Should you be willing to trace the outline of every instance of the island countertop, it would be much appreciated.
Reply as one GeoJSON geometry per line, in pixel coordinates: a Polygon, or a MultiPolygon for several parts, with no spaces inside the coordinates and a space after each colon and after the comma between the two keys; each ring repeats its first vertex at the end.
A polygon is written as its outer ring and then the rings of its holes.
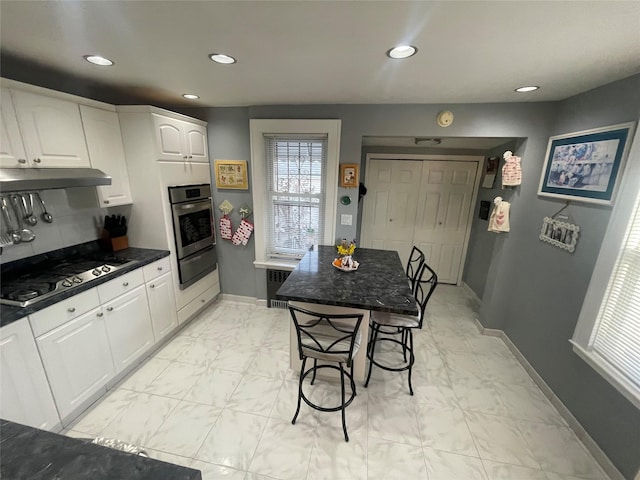
{"type": "Polygon", "coordinates": [[[332,262],[338,255],[335,246],[317,246],[303,257],[276,294],[277,299],[339,306],[410,315],[418,315],[418,310],[402,264],[397,251],[358,248],[354,251],[353,258],[360,264],[357,270],[345,272],[333,266],[332,262]]]}
{"type": "Polygon", "coordinates": [[[0,419],[0,445],[2,452],[0,459],[0,477],[7,480],[163,480],[203,480],[200,471],[94,444],[90,442],[45,431],[0,419]]]}

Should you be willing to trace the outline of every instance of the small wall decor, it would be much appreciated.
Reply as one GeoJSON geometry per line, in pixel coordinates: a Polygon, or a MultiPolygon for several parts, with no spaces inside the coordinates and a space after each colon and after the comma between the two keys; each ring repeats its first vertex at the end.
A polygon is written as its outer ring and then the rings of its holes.
{"type": "Polygon", "coordinates": [[[616,125],[550,137],[538,191],[539,195],[605,205],[612,205],[619,177],[624,169],[635,122],[616,125]]]}
{"type": "Polygon", "coordinates": [[[340,164],[340,187],[347,188],[353,188],[358,187],[358,179],[359,165],[355,164],[340,164]]]}
{"type": "Polygon", "coordinates": [[[248,180],[247,161],[243,160],[214,160],[216,188],[221,189],[233,189],[248,190],[248,180]]]}
{"type": "Polygon", "coordinates": [[[493,188],[496,176],[498,171],[500,157],[496,156],[487,158],[484,175],[481,187],[490,189],[493,188]]]}
{"type": "Polygon", "coordinates": [[[505,201],[499,196],[494,199],[494,208],[489,219],[488,231],[499,233],[509,232],[510,230],[509,214],[510,210],[510,203],[505,201]]]}
{"type": "Polygon", "coordinates": [[[571,253],[575,251],[576,244],[579,236],[580,227],[577,225],[550,217],[544,217],[540,234],[539,239],[571,253]]]}
{"type": "Polygon", "coordinates": [[[503,155],[505,162],[502,169],[502,187],[521,185],[522,176],[521,163],[520,165],[521,158],[515,155],[510,151],[506,151],[503,155]]]}

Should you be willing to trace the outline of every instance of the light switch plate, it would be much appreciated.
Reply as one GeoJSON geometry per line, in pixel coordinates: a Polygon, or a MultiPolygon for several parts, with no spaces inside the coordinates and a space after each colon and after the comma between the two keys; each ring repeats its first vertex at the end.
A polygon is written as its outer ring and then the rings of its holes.
{"type": "Polygon", "coordinates": [[[341,214],[341,225],[352,225],[352,215],[346,214],[341,214]]]}

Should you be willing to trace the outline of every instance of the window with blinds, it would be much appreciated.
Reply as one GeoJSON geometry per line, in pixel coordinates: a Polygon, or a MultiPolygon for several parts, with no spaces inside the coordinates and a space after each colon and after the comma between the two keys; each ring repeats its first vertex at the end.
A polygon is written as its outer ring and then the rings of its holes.
{"type": "Polygon", "coordinates": [[[608,362],[634,384],[640,392],[640,196],[638,194],[622,248],[619,254],[603,300],[589,344],[591,349],[608,362]]]}
{"type": "Polygon", "coordinates": [[[302,258],[311,245],[316,244],[323,239],[325,223],[325,204],[327,152],[327,135],[265,135],[267,174],[266,210],[268,215],[267,238],[267,255],[272,258],[287,257],[302,258]]]}

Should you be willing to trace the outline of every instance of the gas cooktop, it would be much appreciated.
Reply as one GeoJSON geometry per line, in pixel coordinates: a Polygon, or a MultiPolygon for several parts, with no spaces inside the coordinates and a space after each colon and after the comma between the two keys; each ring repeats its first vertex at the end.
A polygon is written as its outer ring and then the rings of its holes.
{"type": "Polygon", "coordinates": [[[107,254],[105,255],[95,254],[70,258],[55,262],[44,262],[12,274],[8,279],[3,277],[0,292],[0,304],[22,307],[28,306],[51,297],[61,292],[73,289],[96,280],[101,277],[108,276],[125,267],[139,262],[138,261],[107,254]]]}

